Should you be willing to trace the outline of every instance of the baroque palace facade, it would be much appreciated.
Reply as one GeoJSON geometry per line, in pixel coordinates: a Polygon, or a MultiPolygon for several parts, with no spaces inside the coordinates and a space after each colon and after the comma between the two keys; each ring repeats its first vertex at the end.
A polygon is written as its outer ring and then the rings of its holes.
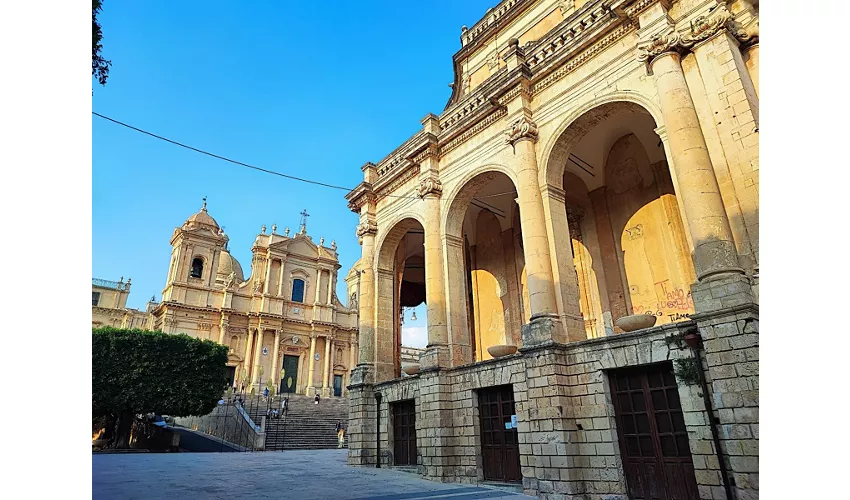
{"type": "MultiPolygon", "coordinates": [[[[317,245],[308,234],[303,219],[299,232],[291,235],[288,228],[280,235],[275,225],[267,235],[265,225],[252,245],[251,275],[245,278],[240,264],[228,251],[229,238],[208,212],[205,201],[202,209],[174,231],[171,239],[172,255],[161,303],[148,303],[148,328],[174,334],[181,333],[226,345],[230,348],[227,365],[230,383],[260,393],[270,382],[276,392],[329,396],[344,396],[357,350],[357,313],[342,304],[335,294],[339,264],[335,241],[326,247],[322,237],[317,245]]],[[[95,314],[93,289],[93,325],[95,314]]]]}
{"type": "Polygon", "coordinates": [[[754,0],[503,0],[470,28],[462,27],[451,98],[441,115],[426,115],[422,129],[377,164],[363,165],[364,181],[345,197],[360,219],[357,232],[363,251],[358,265],[359,351],[350,386],[349,464],[361,466],[416,465],[423,476],[437,480],[476,483],[487,481],[520,482],[526,493],[549,499],[758,499],[758,156],[758,2],[754,0]],[[424,302],[427,308],[428,344],[415,375],[401,377],[401,311],[424,302]]]}

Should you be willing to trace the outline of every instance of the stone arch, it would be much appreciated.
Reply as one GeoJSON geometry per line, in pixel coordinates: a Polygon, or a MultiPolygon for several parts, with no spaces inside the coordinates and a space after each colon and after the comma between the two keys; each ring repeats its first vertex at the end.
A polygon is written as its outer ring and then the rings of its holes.
{"type": "Polygon", "coordinates": [[[402,286],[404,270],[404,266],[397,268],[400,244],[410,230],[424,230],[424,225],[421,214],[404,212],[392,218],[384,227],[389,227],[383,233],[376,245],[374,273],[376,297],[376,317],[383,319],[377,323],[374,333],[375,351],[375,381],[380,382],[401,377],[401,355],[402,327],[398,313],[402,305],[404,290],[402,286]]]}
{"type": "Polygon", "coordinates": [[[442,210],[443,214],[441,224],[441,234],[451,237],[461,238],[465,213],[473,197],[486,183],[494,178],[487,176],[501,173],[508,177],[516,189],[517,183],[516,175],[513,169],[500,164],[486,164],[465,174],[448,193],[444,194],[443,199],[447,201],[442,210]]]}
{"type": "Polygon", "coordinates": [[[393,217],[387,225],[385,226],[389,228],[380,235],[376,244],[376,258],[375,265],[376,269],[389,270],[393,270],[393,261],[396,249],[401,239],[410,229],[415,228],[417,224],[423,228],[425,227],[424,219],[421,214],[412,212],[404,212],[393,217]]]}
{"type": "Polygon", "coordinates": [[[664,125],[660,108],[653,100],[640,93],[632,91],[621,91],[608,94],[591,99],[568,114],[543,147],[542,159],[540,163],[539,178],[540,185],[560,186],[563,178],[567,158],[572,149],[577,145],[584,135],[605,119],[618,114],[632,112],[648,113],[655,122],[657,128],[664,125]]]}

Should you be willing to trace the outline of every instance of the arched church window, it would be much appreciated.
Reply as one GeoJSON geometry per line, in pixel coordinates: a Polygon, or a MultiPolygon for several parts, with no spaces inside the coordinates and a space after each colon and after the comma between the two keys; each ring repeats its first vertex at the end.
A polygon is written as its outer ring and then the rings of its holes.
{"type": "Polygon", "coordinates": [[[304,280],[300,279],[294,279],[293,281],[291,299],[294,302],[304,302],[304,294],[305,284],[304,280]]]}
{"type": "Polygon", "coordinates": [[[203,270],[203,258],[198,257],[193,259],[191,267],[190,277],[195,278],[201,278],[203,270]]]}

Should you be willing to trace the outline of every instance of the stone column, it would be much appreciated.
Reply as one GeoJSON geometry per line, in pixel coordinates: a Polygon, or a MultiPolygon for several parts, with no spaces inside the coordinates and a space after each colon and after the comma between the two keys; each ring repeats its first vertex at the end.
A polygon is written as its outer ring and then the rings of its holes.
{"type": "Polygon", "coordinates": [[[320,287],[321,277],[323,270],[321,269],[317,269],[317,274],[315,288],[315,299],[314,303],[315,305],[319,305],[320,301],[320,287]]]}
{"type": "Polygon", "coordinates": [[[419,181],[418,194],[423,200],[425,268],[428,343],[423,361],[423,367],[449,366],[448,338],[442,240],[440,234],[440,199],[442,187],[437,175],[436,166],[437,158],[432,155],[421,162],[421,169],[425,171],[425,176],[419,181]]]}
{"type": "Polygon", "coordinates": [[[377,231],[377,224],[367,219],[357,227],[357,235],[360,239],[362,252],[361,261],[360,280],[359,313],[358,317],[359,325],[359,342],[358,365],[372,365],[375,361],[374,351],[375,347],[374,333],[375,329],[375,293],[376,277],[374,271],[375,238],[377,231]]]}
{"type": "Polygon", "coordinates": [[[328,384],[330,364],[330,356],[332,340],[332,336],[325,336],[325,348],[323,370],[322,391],[322,395],[325,396],[328,388],[328,384]]]}
{"type": "Polygon", "coordinates": [[[259,327],[257,330],[257,339],[256,346],[253,359],[254,368],[252,376],[252,385],[257,384],[259,379],[259,368],[261,364],[261,360],[263,337],[263,328],[259,327]]]}
{"type": "Polygon", "coordinates": [[[228,322],[228,318],[226,314],[222,314],[221,317],[219,327],[219,337],[218,344],[225,345],[226,332],[228,328],[229,324],[228,322]]]}
{"type": "Polygon", "coordinates": [[[315,353],[316,341],[316,335],[314,332],[311,336],[310,352],[309,357],[306,364],[307,372],[307,387],[304,393],[309,396],[313,395],[315,392],[313,385],[313,371],[315,353]]]}
{"type": "Polygon", "coordinates": [[[329,275],[328,286],[328,290],[327,303],[328,307],[333,305],[333,293],[334,277],[335,273],[329,269],[328,276],[329,275]]]}
{"type": "Polygon", "coordinates": [[[333,339],[330,340],[331,347],[330,354],[327,356],[328,360],[327,379],[328,377],[328,396],[333,396],[333,374],[334,364],[336,360],[335,355],[334,344],[333,339]]]}
{"type": "Polygon", "coordinates": [[[538,136],[537,127],[523,109],[520,118],[514,121],[507,131],[506,142],[512,146],[515,159],[515,166],[517,174],[517,186],[523,244],[527,276],[527,284],[531,314],[529,325],[523,326],[523,345],[526,346],[550,340],[561,342],[567,341],[562,324],[558,318],[554,283],[544,210],[538,177],[538,169],[535,151],[535,142],[538,136]]]}
{"type": "Polygon", "coordinates": [[[277,364],[279,351],[280,339],[280,329],[276,329],[274,339],[273,355],[270,373],[269,376],[272,380],[275,386],[278,387],[279,392],[279,384],[280,380],[279,373],[279,369],[277,364]]]}
{"type": "Polygon", "coordinates": [[[264,295],[268,293],[269,287],[271,267],[271,254],[267,253],[265,261],[265,280],[263,286],[263,293],[264,295]]]}
{"type": "Polygon", "coordinates": [[[580,290],[572,252],[572,235],[567,218],[566,197],[566,191],[559,187],[546,184],[541,187],[541,197],[546,224],[546,233],[551,236],[548,240],[553,278],[555,285],[555,298],[561,322],[568,341],[579,341],[587,339],[580,303],[580,290]]]}
{"type": "Polygon", "coordinates": [[[694,263],[698,281],[744,273],[738,263],[737,253],[730,226],[704,138],[682,68],[679,53],[673,50],[678,42],[678,35],[671,37],[656,38],[651,49],[640,56],[643,60],[650,59],[650,66],[655,78],[677,179],[680,189],[680,196],[694,245],[694,263]]]}
{"type": "Polygon", "coordinates": [[[286,260],[285,255],[281,260],[281,264],[279,274],[279,279],[277,295],[283,297],[284,278],[285,260],[286,260]]]}
{"type": "Polygon", "coordinates": [[[450,325],[448,329],[451,355],[451,366],[455,366],[475,362],[475,346],[471,346],[471,320],[467,306],[467,299],[469,291],[467,287],[467,277],[466,273],[471,271],[463,264],[465,260],[463,239],[457,236],[443,235],[446,266],[446,281],[448,297],[447,304],[447,319],[450,325]]]}
{"type": "Polygon", "coordinates": [[[241,383],[248,385],[250,381],[251,374],[253,371],[251,363],[251,347],[253,340],[254,336],[254,332],[249,328],[246,337],[246,343],[244,360],[243,362],[247,380],[241,380],[241,383]]]}

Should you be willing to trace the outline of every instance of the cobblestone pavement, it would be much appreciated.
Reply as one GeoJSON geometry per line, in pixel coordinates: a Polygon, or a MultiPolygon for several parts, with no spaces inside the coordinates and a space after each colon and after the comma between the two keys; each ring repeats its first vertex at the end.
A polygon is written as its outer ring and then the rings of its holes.
{"type": "Polygon", "coordinates": [[[346,462],[347,450],[308,450],[258,453],[172,453],[94,454],[92,460],[92,475],[93,499],[150,500],[229,499],[268,499],[319,500],[336,499],[359,500],[397,500],[410,499],[433,500],[471,500],[497,498],[508,500],[534,498],[501,489],[428,481],[415,474],[390,469],[361,468],[349,467],[346,462]]]}

